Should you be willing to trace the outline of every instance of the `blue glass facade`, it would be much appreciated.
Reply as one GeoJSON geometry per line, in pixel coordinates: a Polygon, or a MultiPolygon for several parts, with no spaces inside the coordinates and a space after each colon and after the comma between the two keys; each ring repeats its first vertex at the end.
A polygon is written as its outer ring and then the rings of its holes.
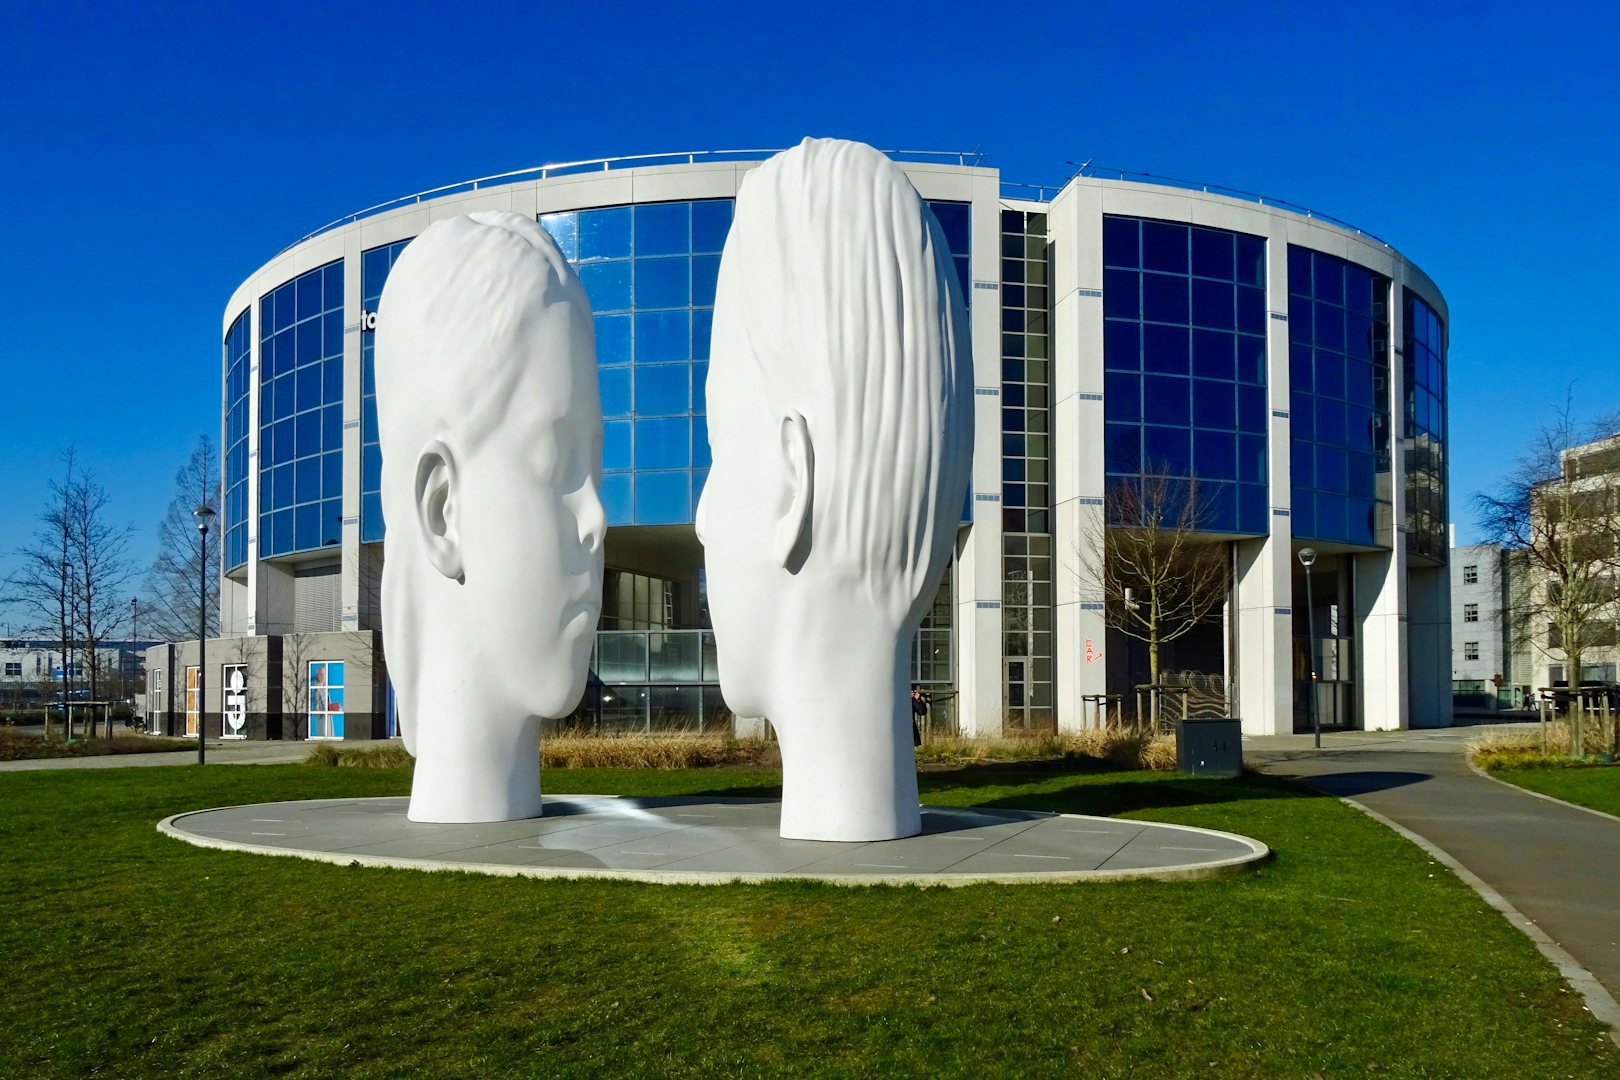
{"type": "Polygon", "coordinates": [[[360,529],[362,542],[382,542],[385,528],[380,495],[381,455],[378,430],[374,364],[374,339],[371,316],[376,312],[381,293],[389,272],[410,239],[368,250],[362,254],[362,310],[361,331],[362,408],[360,529]]]}
{"type": "Polygon", "coordinates": [[[594,309],[604,432],[602,499],[609,525],[690,524],[709,464],[704,395],[714,299],[720,256],[732,217],[732,201],[726,199],[621,206],[541,216],[541,221],[579,273],[594,309]]]}
{"type": "Polygon", "coordinates": [[[1435,310],[1409,289],[1404,294],[1404,414],[1407,542],[1411,554],[1444,563],[1447,551],[1444,389],[1447,329],[1435,310]]]}
{"type": "Polygon", "coordinates": [[[338,545],[341,541],[342,429],[343,263],[339,259],[285,283],[260,299],[259,556],[268,557],[338,545]]]}
{"type": "Polygon", "coordinates": [[[1105,464],[1108,485],[1137,484],[1147,477],[1195,480],[1201,530],[1262,535],[1268,532],[1265,262],[1265,240],[1254,236],[1163,221],[1107,216],[1103,217],[1105,407],[1105,464]]]}
{"type": "Polygon", "coordinates": [[[1344,259],[1298,247],[1288,248],[1292,527],[1295,538],[1369,546],[1391,544],[1390,473],[1388,280],[1344,259]]]}
{"type": "Polygon", "coordinates": [[[251,309],[244,310],[233,322],[224,341],[225,383],[224,492],[222,529],[224,566],[227,571],[245,565],[247,558],[249,421],[250,388],[251,309]]]}

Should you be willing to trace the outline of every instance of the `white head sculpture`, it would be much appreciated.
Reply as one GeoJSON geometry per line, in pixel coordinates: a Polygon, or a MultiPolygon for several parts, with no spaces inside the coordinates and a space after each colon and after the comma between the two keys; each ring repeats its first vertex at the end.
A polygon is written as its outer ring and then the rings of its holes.
{"type": "Polygon", "coordinates": [[[972,457],[971,369],[963,303],[940,226],[899,167],[868,145],[834,140],[808,140],[749,173],[740,190],[719,274],[707,390],[712,466],[698,511],[723,694],[737,715],[767,717],[777,732],[783,759],[782,837],[863,842],[913,835],[920,827],[908,694],[911,642],[953,549],[972,457]]]}
{"type": "Polygon", "coordinates": [[[375,355],[382,466],[381,498],[388,523],[381,598],[385,636],[404,742],[417,759],[408,817],[423,822],[472,822],[523,819],[541,814],[538,749],[541,719],[569,714],[582,694],[601,601],[605,520],[599,497],[602,436],[591,309],[581,283],[548,234],[532,218],[492,211],[435,222],[409,245],[393,267],[380,300],[375,355]]]}

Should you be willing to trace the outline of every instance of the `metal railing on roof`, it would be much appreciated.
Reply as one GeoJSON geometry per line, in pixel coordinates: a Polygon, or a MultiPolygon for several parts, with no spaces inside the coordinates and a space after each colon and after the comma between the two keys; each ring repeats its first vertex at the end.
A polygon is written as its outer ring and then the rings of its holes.
{"type": "MultiPolygon", "coordinates": [[[[543,180],[559,176],[620,169],[706,162],[759,161],[781,152],[781,148],[684,151],[608,157],[540,165],[440,186],[382,202],[329,222],[284,247],[277,256],[313,238],[371,216],[443,196],[529,180],[543,180]]],[[[1275,207],[1332,224],[1393,250],[1387,241],[1342,219],[1279,198],[1220,185],[1092,164],[1086,163],[1061,184],[1033,184],[1003,181],[1000,186],[1003,198],[1050,202],[1075,176],[1158,185],[1225,196],[1275,207]]],[[[974,168],[982,164],[985,155],[979,151],[884,150],[885,155],[900,162],[939,162],[974,168]]]]}
{"type": "MultiPolygon", "coordinates": [[[[438,197],[529,180],[544,180],[552,177],[616,169],[706,162],[759,161],[781,152],[781,148],[684,151],[621,156],[546,164],[453,183],[388,200],[333,220],[284,247],[277,256],[313,238],[371,216],[438,197]]],[[[985,156],[978,151],[884,150],[884,154],[897,161],[954,163],[961,166],[978,166],[985,156]]]]}
{"type": "MultiPolygon", "coordinates": [[[[1393,249],[1387,241],[1344,220],[1283,199],[1220,185],[1104,166],[1087,164],[1079,168],[1070,178],[1110,179],[1170,187],[1230,197],[1287,210],[1309,218],[1324,221],[1366,238],[1386,248],[1393,249]]],[[[1033,199],[1047,203],[1052,198],[1045,193],[1061,191],[1070,181],[1055,185],[1041,185],[1005,182],[1001,184],[1003,197],[1013,199],[1033,199]]]]}

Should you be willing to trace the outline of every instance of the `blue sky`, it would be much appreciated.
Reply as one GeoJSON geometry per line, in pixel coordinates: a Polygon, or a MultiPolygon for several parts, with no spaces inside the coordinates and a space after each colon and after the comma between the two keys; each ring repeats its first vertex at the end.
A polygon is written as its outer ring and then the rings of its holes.
{"type": "Polygon", "coordinates": [[[674,149],[788,146],[807,134],[853,137],[887,148],[981,149],[1008,181],[1060,182],[1080,160],[1271,194],[1343,218],[1389,241],[1436,279],[1451,305],[1452,516],[1465,540],[1474,533],[1466,497],[1506,469],[1526,433],[1563,403],[1570,382],[1582,415],[1620,408],[1613,190],[1620,166],[1620,76],[1612,54],[1620,21],[1612,5],[1580,4],[1531,11],[1520,5],[1163,4],[1140,0],[1031,8],[933,4],[280,4],[12,4],[0,16],[0,203],[9,209],[0,250],[0,573],[26,535],[69,441],[114,493],[114,512],[137,528],[135,555],[147,562],[174,474],[200,432],[217,433],[222,308],[236,284],[284,245],[333,218],[400,194],[545,162],[674,149]]]}

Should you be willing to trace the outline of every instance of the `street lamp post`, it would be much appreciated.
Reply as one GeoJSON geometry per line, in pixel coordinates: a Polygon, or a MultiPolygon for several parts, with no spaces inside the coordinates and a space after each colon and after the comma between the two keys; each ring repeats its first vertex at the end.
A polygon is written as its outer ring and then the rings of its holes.
{"type": "Polygon", "coordinates": [[[62,647],[63,715],[67,742],[73,742],[71,715],[71,665],[73,621],[77,616],[76,601],[70,591],[74,571],[73,564],[64,560],[63,565],[61,608],[62,624],[65,632],[62,647]]]}
{"type": "Polygon", "coordinates": [[[215,513],[205,502],[192,512],[198,523],[200,539],[199,564],[199,659],[197,683],[198,723],[198,765],[205,764],[206,728],[206,698],[205,693],[206,677],[207,582],[209,573],[206,544],[208,529],[215,513]]]}
{"type": "Polygon", "coordinates": [[[1296,554],[1305,574],[1307,605],[1306,619],[1307,623],[1309,680],[1307,688],[1309,714],[1312,726],[1315,748],[1321,749],[1321,732],[1316,688],[1318,679],[1314,632],[1314,606],[1311,569],[1316,561],[1317,553],[1314,548],[1304,547],[1296,554]]]}
{"type": "MultiPolygon", "coordinates": [[[[140,673],[138,646],[138,599],[132,596],[130,601],[131,607],[130,658],[130,669],[127,687],[131,712],[130,715],[132,723],[134,718],[134,708],[137,696],[137,683],[140,673]]],[[[144,729],[144,714],[142,720],[144,729]]]]}

